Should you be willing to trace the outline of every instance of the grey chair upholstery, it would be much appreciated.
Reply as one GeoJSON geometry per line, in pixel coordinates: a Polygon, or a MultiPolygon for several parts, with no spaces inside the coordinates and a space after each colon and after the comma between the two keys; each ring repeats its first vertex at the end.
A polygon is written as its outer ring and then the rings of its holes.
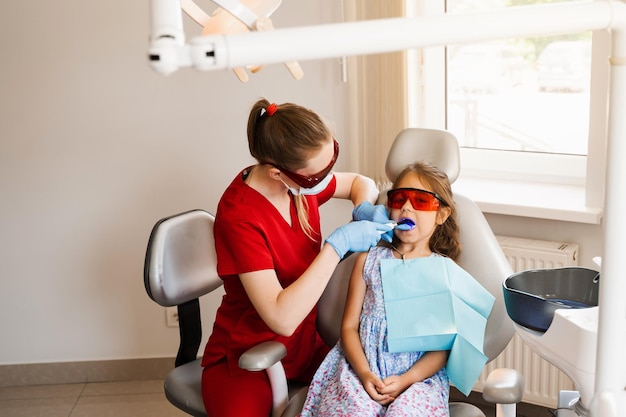
{"type": "MultiPolygon", "coordinates": [[[[213,231],[214,215],[202,210],[193,210],[164,218],[158,221],[153,228],[149,238],[144,267],[144,284],[149,297],[160,305],[166,307],[177,306],[179,317],[180,343],[174,369],[167,374],[164,384],[165,396],[173,405],[191,415],[199,417],[206,416],[201,391],[201,380],[202,370],[198,356],[202,335],[199,297],[209,293],[220,287],[223,283],[217,274],[213,231]]],[[[256,371],[267,371],[275,395],[273,415],[278,417],[287,406],[289,391],[296,392],[302,385],[288,386],[280,360],[287,354],[284,345],[276,342],[266,342],[252,348],[242,355],[239,364],[241,368],[256,371]]]]}
{"type": "MultiPolygon", "coordinates": [[[[201,370],[197,356],[201,335],[198,298],[222,285],[216,271],[212,228],[214,217],[203,210],[194,210],[160,220],[153,228],[147,250],[144,277],[147,292],[154,301],[164,306],[178,305],[181,341],[175,369],[168,374],[164,387],[167,398],[173,404],[190,415],[205,416],[200,389],[201,370]]],[[[460,236],[464,251],[458,263],[495,296],[496,302],[487,322],[484,343],[484,352],[490,360],[495,358],[508,344],[514,333],[513,325],[505,311],[501,282],[513,273],[495,237],[478,206],[465,196],[455,193],[461,231],[460,236]]],[[[460,169],[459,147],[455,137],[447,131],[427,129],[406,129],[397,136],[387,158],[386,171],[391,181],[410,163],[423,158],[444,169],[452,181],[458,176],[460,169]]],[[[239,365],[246,369],[255,370],[270,369],[269,373],[276,386],[273,416],[292,417],[299,413],[306,397],[307,387],[290,387],[287,396],[286,381],[280,381],[280,360],[284,354],[284,346],[274,343],[253,349],[242,358],[239,365]]],[[[342,261],[336,269],[318,304],[318,331],[330,347],[339,339],[341,322],[349,279],[356,256],[349,256],[342,261]]],[[[500,417],[503,405],[509,406],[521,401],[524,379],[514,370],[495,370],[484,384],[484,397],[489,401],[498,403],[495,408],[500,417]]],[[[466,403],[450,403],[451,417],[485,417],[478,408],[466,403]]],[[[507,417],[514,415],[510,408],[504,411],[507,417]]]]}
{"type": "Polygon", "coordinates": [[[407,128],[398,133],[389,151],[385,167],[385,173],[392,183],[405,167],[418,160],[430,161],[447,174],[451,183],[455,182],[460,172],[460,152],[458,143],[455,137],[451,132],[444,130],[420,128],[407,128]]]}
{"type": "Polygon", "coordinates": [[[216,289],[222,285],[216,271],[216,258],[209,255],[214,252],[213,231],[213,216],[201,210],[193,210],[159,220],[153,228],[149,238],[144,267],[144,284],[149,297],[163,307],[178,306],[180,341],[174,369],[166,377],[164,384],[165,395],[172,404],[191,415],[199,417],[206,416],[201,395],[200,384],[202,370],[198,354],[202,333],[200,315],[199,297],[216,289]]]}

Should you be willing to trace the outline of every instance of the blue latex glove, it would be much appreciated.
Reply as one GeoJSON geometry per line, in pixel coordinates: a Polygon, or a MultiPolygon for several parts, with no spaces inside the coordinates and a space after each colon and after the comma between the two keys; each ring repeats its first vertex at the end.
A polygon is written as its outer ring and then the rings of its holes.
{"type": "Polygon", "coordinates": [[[380,223],[368,221],[356,221],[347,224],[336,229],[326,240],[335,250],[338,254],[340,258],[344,257],[347,252],[363,252],[368,250],[377,244],[383,234],[392,231],[392,226],[380,223]]]}
{"type": "Polygon", "coordinates": [[[352,215],[353,220],[357,221],[362,220],[366,220],[379,223],[390,223],[391,221],[388,216],[387,208],[383,205],[373,205],[369,202],[365,201],[356,206],[353,210],[352,215]]]}
{"type": "MultiPolygon", "coordinates": [[[[369,202],[365,201],[356,206],[353,210],[352,214],[353,220],[359,221],[360,220],[366,220],[374,222],[387,224],[393,222],[389,219],[387,210],[384,205],[373,205],[369,202]]],[[[390,230],[382,234],[381,238],[390,243],[393,237],[393,230],[390,230]]]]}

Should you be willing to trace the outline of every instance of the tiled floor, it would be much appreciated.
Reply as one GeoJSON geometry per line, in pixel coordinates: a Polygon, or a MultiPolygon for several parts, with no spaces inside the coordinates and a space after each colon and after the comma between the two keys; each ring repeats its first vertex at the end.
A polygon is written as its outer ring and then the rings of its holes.
{"type": "MultiPolygon", "coordinates": [[[[148,380],[146,381],[94,383],[7,387],[0,387],[0,416],[5,417],[143,417],[189,417],[169,403],[163,395],[163,380],[148,380]]],[[[518,407],[517,417],[549,417],[553,415],[549,409],[521,403],[518,407]]],[[[480,407],[487,417],[495,416],[495,405],[485,403],[477,393],[472,393],[469,398],[460,397],[455,392],[451,392],[451,396],[459,400],[472,402],[480,407]]]]}
{"type": "Polygon", "coordinates": [[[5,417],[144,417],[183,417],[188,416],[171,405],[166,399],[163,393],[163,380],[150,380],[148,381],[97,383],[68,384],[13,387],[0,387],[0,416],[5,417]]]}

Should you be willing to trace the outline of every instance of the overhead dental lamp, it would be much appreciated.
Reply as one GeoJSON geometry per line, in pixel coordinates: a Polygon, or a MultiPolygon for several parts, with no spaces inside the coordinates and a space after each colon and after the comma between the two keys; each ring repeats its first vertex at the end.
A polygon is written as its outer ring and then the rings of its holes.
{"type": "MultiPolygon", "coordinates": [[[[215,48],[216,43],[200,41],[205,37],[212,35],[229,35],[254,31],[269,31],[274,29],[270,16],[281,4],[283,0],[211,0],[219,7],[209,15],[192,0],[151,0],[152,26],[149,54],[150,63],[155,71],[167,76],[181,67],[192,66],[202,70],[218,68],[215,48]],[[202,27],[202,37],[186,45],[181,11],[185,12],[190,18],[202,27]]],[[[246,68],[253,74],[262,69],[263,65],[247,65],[246,67],[234,66],[233,71],[240,81],[246,82],[249,78],[246,68]]],[[[297,61],[288,61],[285,65],[294,78],[300,80],[303,76],[303,72],[297,61]]]]}

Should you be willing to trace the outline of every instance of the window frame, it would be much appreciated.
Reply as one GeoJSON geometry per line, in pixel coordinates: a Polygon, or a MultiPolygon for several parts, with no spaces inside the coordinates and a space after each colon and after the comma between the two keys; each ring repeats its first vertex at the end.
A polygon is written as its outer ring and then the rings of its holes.
{"type": "MultiPolygon", "coordinates": [[[[594,31],[592,35],[592,55],[588,149],[587,155],[567,155],[461,148],[461,171],[459,179],[454,185],[455,190],[464,194],[475,200],[484,212],[490,213],[599,224],[602,217],[604,202],[604,174],[605,170],[608,104],[607,100],[609,67],[608,62],[610,38],[608,31],[594,31]],[[507,191],[489,193],[489,189],[507,191]]],[[[409,51],[407,59],[409,126],[445,129],[447,113],[446,82],[446,49],[442,46],[409,51]]],[[[445,13],[443,2],[420,2],[407,2],[406,16],[437,14],[445,13]]]]}

